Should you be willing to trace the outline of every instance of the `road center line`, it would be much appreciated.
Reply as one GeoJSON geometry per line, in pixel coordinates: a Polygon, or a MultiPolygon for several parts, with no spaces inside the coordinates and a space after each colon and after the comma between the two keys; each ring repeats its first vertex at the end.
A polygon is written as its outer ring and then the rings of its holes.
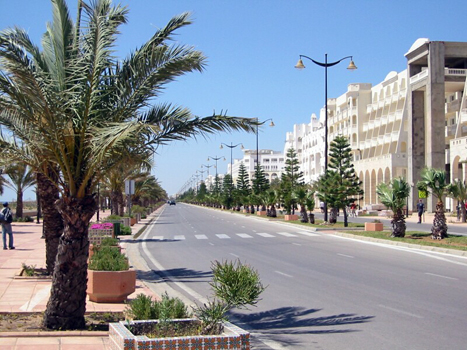
{"type": "Polygon", "coordinates": [[[438,277],[446,279],[454,280],[458,280],[458,278],[455,278],[441,275],[430,273],[424,273],[427,275],[438,277]]]}
{"type": "Polygon", "coordinates": [[[275,273],[285,276],[291,278],[293,278],[293,276],[279,271],[275,271],[275,273]]]}
{"type": "Polygon", "coordinates": [[[402,314],[413,317],[421,319],[424,317],[414,314],[401,310],[393,308],[388,306],[382,305],[380,303],[379,307],[384,308],[391,311],[402,314]]]}
{"type": "Polygon", "coordinates": [[[235,256],[233,257],[239,258],[239,256],[233,253],[230,253],[230,255],[235,256]]]}
{"type": "Polygon", "coordinates": [[[350,258],[354,258],[354,256],[347,255],[338,253],[337,255],[340,256],[350,258]]]}
{"type": "Polygon", "coordinates": [[[302,244],[296,243],[291,243],[294,245],[298,246],[302,246],[302,244]]]}

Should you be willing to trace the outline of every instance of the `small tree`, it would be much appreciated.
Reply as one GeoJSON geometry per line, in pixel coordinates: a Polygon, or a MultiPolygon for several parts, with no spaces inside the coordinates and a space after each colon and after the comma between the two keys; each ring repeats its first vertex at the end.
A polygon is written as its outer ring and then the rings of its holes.
{"type": "Polygon", "coordinates": [[[448,194],[448,185],[446,179],[446,175],[445,171],[432,168],[425,168],[421,174],[421,180],[417,184],[418,191],[419,190],[428,192],[427,194],[431,192],[437,199],[436,209],[432,227],[432,239],[442,239],[448,237],[447,233],[448,227],[447,228],[445,213],[443,199],[442,199],[444,195],[448,194]]]}
{"type": "Polygon", "coordinates": [[[382,204],[391,209],[393,213],[393,217],[391,221],[392,229],[392,237],[405,237],[406,226],[403,208],[409,195],[410,187],[404,178],[393,178],[390,184],[380,183],[377,187],[376,191],[382,204]]]}
{"type": "Polygon", "coordinates": [[[314,210],[315,204],[315,197],[314,199],[315,192],[313,191],[308,191],[305,203],[306,207],[306,209],[310,211],[309,215],[309,221],[312,225],[313,224],[315,223],[314,214],[311,212],[314,210]]]}
{"type": "Polygon", "coordinates": [[[251,194],[251,190],[249,176],[245,166],[242,161],[242,163],[240,164],[238,177],[236,183],[236,189],[239,202],[239,205],[244,205],[245,198],[249,196],[251,194]]]}
{"type": "MultiPolygon", "coordinates": [[[[266,177],[265,173],[262,167],[258,164],[257,164],[255,168],[255,170],[254,177],[252,181],[252,186],[253,192],[257,197],[255,198],[259,199],[259,196],[269,189],[270,185],[269,186],[269,181],[266,177]]],[[[255,203],[258,207],[261,203],[257,201],[257,202],[255,202],[255,203]]],[[[265,211],[265,208],[261,208],[264,209],[265,211]]]]}
{"type": "Polygon", "coordinates": [[[304,186],[300,186],[294,190],[293,195],[293,199],[297,202],[300,207],[300,211],[301,221],[303,223],[307,223],[309,222],[308,215],[306,211],[307,190],[306,190],[304,186]]]}
{"type": "Polygon", "coordinates": [[[234,189],[233,183],[232,183],[230,174],[226,174],[223,179],[221,195],[222,197],[222,204],[228,209],[230,209],[232,205],[233,201],[233,197],[232,197],[234,189]]]}
{"type": "Polygon", "coordinates": [[[318,186],[320,189],[319,198],[330,204],[332,208],[330,222],[335,223],[337,220],[337,213],[339,209],[343,209],[344,215],[344,226],[348,227],[348,217],[346,209],[348,205],[354,201],[356,196],[362,198],[363,192],[361,188],[361,182],[355,172],[354,166],[351,162],[352,158],[350,145],[347,138],[343,136],[338,136],[331,142],[330,149],[330,158],[327,173],[322,176],[318,182],[322,181],[318,186]]]}
{"type": "Polygon", "coordinates": [[[303,179],[303,172],[300,171],[299,162],[297,154],[293,148],[289,148],[286,155],[285,167],[284,172],[281,177],[281,186],[283,193],[284,203],[286,207],[287,212],[294,214],[295,212],[295,202],[293,194],[294,191],[304,184],[303,179]]]}
{"type": "Polygon", "coordinates": [[[451,184],[449,184],[447,189],[449,193],[450,196],[458,201],[460,208],[461,214],[461,218],[462,222],[466,223],[466,211],[465,204],[467,200],[467,187],[465,181],[461,181],[457,179],[451,184]]]}
{"type": "Polygon", "coordinates": [[[6,168],[5,172],[10,179],[5,184],[6,186],[15,191],[17,196],[16,207],[16,212],[15,214],[17,218],[23,218],[23,195],[25,190],[36,183],[35,175],[31,168],[27,166],[23,163],[15,163],[10,165],[6,168]]]}

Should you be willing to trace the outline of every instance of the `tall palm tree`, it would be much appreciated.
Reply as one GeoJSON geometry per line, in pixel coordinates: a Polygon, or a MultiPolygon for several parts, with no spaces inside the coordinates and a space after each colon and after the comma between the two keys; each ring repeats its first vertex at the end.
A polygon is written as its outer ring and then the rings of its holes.
{"type": "Polygon", "coordinates": [[[35,174],[30,167],[23,163],[15,163],[8,166],[5,170],[5,172],[8,176],[10,180],[6,180],[5,186],[15,191],[17,196],[16,201],[16,212],[15,214],[17,218],[23,218],[23,199],[24,191],[28,188],[36,184],[35,174]]]}
{"type": "Polygon", "coordinates": [[[44,316],[44,326],[53,329],[75,329],[84,327],[88,247],[88,225],[97,208],[95,189],[103,175],[118,163],[118,154],[128,149],[137,155],[173,140],[183,140],[191,136],[229,130],[255,131],[257,123],[249,119],[229,117],[219,113],[203,118],[194,116],[185,108],[166,104],[150,105],[160,95],[166,84],[183,74],[204,69],[205,57],[195,49],[169,42],[176,30],[191,23],[188,14],[177,15],[163,28],[157,31],[148,41],[121,62],[116,58],[113,51],[120,25],[126,23],[128,10],[107,0],[96,0],[89,4],[79,0],[77,21],[73,24],[65,0],[52,0],[53,22],[48,26],[42,42],[43,51],[33,44],[26,31],[17,28],[5,30],[0,33],[0,110],[0,120],[24,146],[27,151],[21,152],[17,143],[8,141],[7,137],[1,137],[3,153],[8,159],[21,159],[36,171],[48,176],[43,167],[57,170],[58,178],[49,178],[61,192],[57,207],[64,221],[64,231],[60,238],[53,275],[51,293],[44,316]]]}
{"type": "Polygon", "coordinates": [[[393,211],[393,216],[391,222],[392,227],[391,232],[391,237],[405,237],[406,225],[403,209],[410,192],[410,186],[404,178],[393,178],[389,184],[381,183],[377,186],[376,192],[382,204],[393,211]]]}
{"type": "Polygon", "coordinates": [[[462,181],[458,179],[456,179],[453,183],[449,184],[447,190],[450,196],[458,201],[460,206],[461,214],[461,218],[462,222],[466,222],[466,209],[465,204],[467,201],[467,186],[465,181],[462,181]]]}
{"type": "Polygon", "coordinates": [[[437,199],[436,209],[432,227],[432,239],[442,239],[448,237],[447,232],[448,228],[446,221],[443,199],[443,196],[448,195],[448,185],[446,179],[446,175],[445,171],[432,168],[425,168],[421,174],[421,180],[417,184],[417,188],[422,191],[426,191],[427,194],[431,192],[437,199]]]}

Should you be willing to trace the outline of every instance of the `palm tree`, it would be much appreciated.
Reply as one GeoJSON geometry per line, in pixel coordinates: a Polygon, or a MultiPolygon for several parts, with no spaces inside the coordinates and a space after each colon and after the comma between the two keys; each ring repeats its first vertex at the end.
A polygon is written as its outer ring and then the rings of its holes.
{"type": "Polygon", "coordinates": [[[312,190],[308,192],[307,195],[305,202],[306,209],[310,211],[309,215],[308,213],[309,221],[312,224],[316,223],[315,222],[314,214],[311,212],[314,210],[315,206],[315,200],[314,195],[315,197],[315,192],[312,190]]]}
{"type": "Polygon", "coordinates": [[[303,223],[307,223],[309,222],[308,215],[306,209],[306,202],[308,195],[306,188],[304,186],[300,186],[295,188],[293,193],[292,193],[294,201],[295,202],[299,205],[300,205],[300,210],[301,222],[303,223]]]}
{"type": "Polygon", "coordinates": [[[17,218],[23,218],[23,196],[24,192],[27,188],[36,184],[35,174],[33,173],[32,169],[23,163],[15,163],[10,165],[4,170],[7,175],[11,179],[6,181],[5,186],[6,186],[15,191],[17,196],[16,201],[16,212],[15,214],[17,218]]]}
{"type": "Polygon", "coordinates": [[[416,184],[419,191],[426,191],[427,195],[430,191],[437,199],[436,209],[432,227],[432,239],[442,239],[448,237],[447,232],[448,228],[446,222],[443,198],[448,192],[448,185],[446,179],[446,175],[445,171],[431,168],[425,168],[421,174],[421,180],[416,184]]]}
{"type": "Polygon", "coordinates": [[[465,204],[467,200],[467,187],[465,181],[463,181],[456,179],[453,184],[449,184],[447,190],[450,196],[455,199],[459,202],[461,212],[462,222],[466,222],[466,209],[465,204]]]}
{"type": "Polygon", "coordinates": [[[43,169],[57,169],[58,177],[49,179],[61,192],[57,207],[64,221],[64,230],[60,240],[53,274],[51,293],[44,316],[44,326],[51,329],[75,329],[84,327],[88,249],[88,225],[97,208],[95,189],[102,177],[118,163],[119,155],[129,149],[136,155],[144,154],[149,147],[153,152],[159,145],[197,135],[229,130],[255,131],[256,122],[245,118],[236,118],[218,114],[203,118],[194,116],[185,108],[166,104],[150,105],[160,94],[166,84],[183,74],[204,69],[205,57],[195,49],[168,42],[176,30],[191,23],[188,14],[183,14],[170,20],[167,26],[157,31],[151,39],[121,62],[115,57],[112,48],[116,41],[120,25],[126,23],[128,10],[118,5],[112,5],[110,0],[96,0],[89,5],[79,0],[77,22],[73,24],[64,0],[52,0],[53,20],[43,37],[42,52],[31,41],[26,31],[16,28],[0,32],[0,68],[3,73],[0,77],[0,121],[23,145],[26,151],[22,151],[17,142],[10,142],[7,137],[1,137],[3,154],[7,159],[24,161],[36,171],[49,176],[43,169]]]}
{"type": "Polygon", "coordinates": [[[381,183],[377,186],[376,192],[382,204],[393,211],[393,216],[391,222],[392,227],[391,232],[391,237],[405,237],[406,225],[403,209],[410,192],[410,186],[404,178],[393,178],[389,184],[381,183]]]}

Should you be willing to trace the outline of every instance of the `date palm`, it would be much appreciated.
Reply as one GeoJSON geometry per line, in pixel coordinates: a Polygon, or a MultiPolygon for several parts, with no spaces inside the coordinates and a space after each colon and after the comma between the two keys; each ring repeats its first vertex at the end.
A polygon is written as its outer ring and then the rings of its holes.
{"type": "Polygon", "coordinates": [[[447,232],[448,228],[446,221],[443,199],[443,196],[448,195],[448,185],[446,179],[446,175],[445,171],[432,168],[425,168],[421,174],[421,180],[417,184],[418,190],[425,191],[427,193],[432,193],[437,199],[436,209],[433,221],[432,230],[432,239],[442,239],[448,237],[447,232]]]}
{"type": "Polygon", "coordinates": [[[15,215],[18,219],[23,217],[23,195],[25,190],[36,183],[34,172],[33,173],[32,169],[23,163],[15,163],[10,165],[5,169],[5,173],[9,176],[9,180],[6,181],[5,186],[11,189],[15,192],[17,196],[16,201],[16,210],[15,215]]]}
{"type": "Polygon", "coordinates": [[[448,191],[450,196],[455,199],[459,202],[461,214],[461,218],[462,222],[466,222],[466,209],[465,204],[467,201],[467,189],[466,182],[458,179],[456,179],[453,183],[449,184],[447,190],[448,191]]]}
{"type": "Polygon", "coordinates": [[[405,237],[406,225],[403,209],[410,192],[410,186],[404,178],[393,178],[389,184],[384,183],[380,183],[377,187],[376,191],[380,201],[384,205],[393,212],[393,216],[391,222],[392,227],[391,232],[391,237],[405,237]]]}
{"type": "Polygon", "coordinates": [[[10,142],[6,134],[0,139],[4,157],[23,161],[48,178],[61,194],[56,206],[63,219],[64,229],[60,239],[53,275],[51,293],[44,316],[44,327],[61,330],[83,328],[85,310],[88,248],[88,224],[97,209],[95,189],[104,174],[118,164],[119,154],[131,148],[133,154],[140,155],[150,148],[154,151],[161,144],[198,135],[228,130],[245,130],[254,133],[256,123],[250,119],[229,117],[221,113],[204,118],[193,116],[188,109],[166,104],[152,105],[168,83],[184,73],[204,70],[205,57],[193,48],[171,43],[170,39],[176,30],[190,24],[189,14],[185,14],[172,18],[166,26],[158,31],[142,46],[121,61],[115,57],[113,50],[121,24],[126,23],[128,10],[107,0],[96,0],[89,4],[79,0],[77,21],[73,24],[64,0],[52,0],[53,22],[49,24],[42,40],[43,51],[33,44],[26,31],[16,28],[0,32],[0,121],[24,147],[25,151],[19,151],[18,142],[10,142]],[[55,177],[49,176],[45,169],[51,170],[55,177]]]}

